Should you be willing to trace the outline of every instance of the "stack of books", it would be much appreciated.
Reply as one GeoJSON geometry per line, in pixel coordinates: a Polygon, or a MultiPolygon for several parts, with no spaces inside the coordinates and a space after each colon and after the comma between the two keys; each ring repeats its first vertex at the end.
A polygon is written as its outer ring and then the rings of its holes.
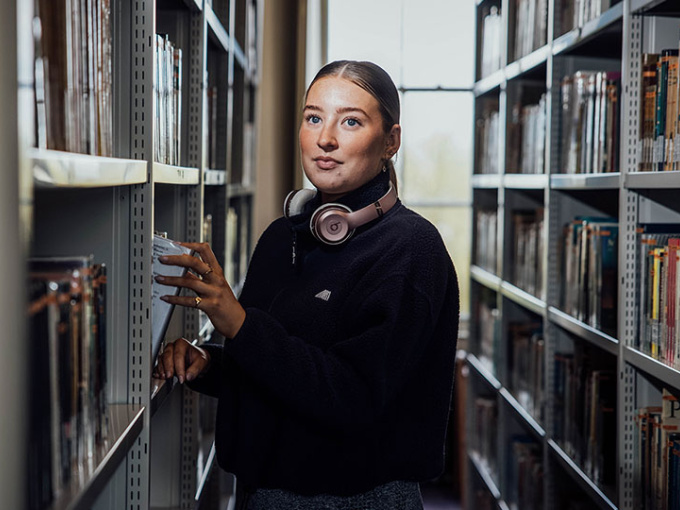
{"type": "Polygon", "coordinates": [[[44,509],[77,474],[80,466],[91,461],[96,445],[107,437],[108,419],[106,396],[106,274],[104,265],[93,264],[89,257],[34,259],[29,262],[29,329],[34,368],[30,380],[31,390],[28,470],[33,489],[29,493],[29,509],[44,509]]]}
{"type": "Polygon", "coordinates": [[[527,510],[541,510],[543,506],[543,483],[544,473],[541,448],[530,437],[522,435],[512,436],[508,449],[508,502],[512,508],[527,510]]]}
{"type": "Polygon", "coordinates": [[[156,132],[154,152],[154,160],[159,163],[174,165],[180,165],[181,128],[182,64],[182,51],[173,44],[166,35],[157,34],[155,40],[155,60],[156,64],[155,97],[156,106],[154,119],[156,132]]]}
{"type": "Polygon", "coordinates": [[[641,351],[674,368],[680,369],[680,351],[678,344],[678,338],[680,331],[680,290],[678,264],[680,253],[680,227],[676,225],[654,224],[656,225],[640,225],[637,230],[639,254],[638,278],[639,286],[638,298],[639,306],[637,346],[641,351]]]}
{"type": "Polygon", "coordinates": [[[38,147],[56,150],[105,156],[111,156],[113,151],[112,70],[112,35],[110,2],[106,0],[94,0],[87,2],[72,2],[65,0],[39,0],[35,2],[36,16],[34,25],[35,51],[36,142],[38,147]]]}
{"type": "Polygon", "coordinates": [[[522,57],[545,45],[547,41],[547,32],[548,4],[547,0],[514,0],[515,18],[515,42],[514,51],[515,59],[522,57]]]}
{"type": "Polygon", "coordinates": [[[561,84],[561,173],[595,173],[618,172],[619,164],[619,128],[621,75],[617,72],[591,71],[578,71],[574,75],[565,77],[561,84]]]}
{"type": "Polygon", "coordinates": [[[544,208],[539,208],[534,210],[517,210],[512,212],[512,221],[513,231],[512,240],[511,265],[513,273],[512,282],[525,291],[543,300],[543,261],[544,237],[543,233],[544,227],[544,208]]]}
{"type": "Polygon", "coordinates": [[[539,174],[544,173],[546,129],[546,95],[542,93],[538,103],[525,105],[517,104],[513,107],[508,132],[508,156],[507,169],[508,173],[539,174]]]}
{"type": "Polygon", "coordinates": [[[561,16],[563,33],[567,32],[574,28],[581,27],[586,23],[600,16],[615,4],[620,2],[620,0],[576,0],[572,1],[565,1],[561,2],[562,8],[561,16]]]}
{"type": "Polygon", "coordinates": [[[502,26],[502,21],[500,8],[496,6],[491,6],[484,9],[482,13],[481,30],[481,43],[482,51],[480,52],[481,58],[481,78],[485,77],[500,69],[501,65],[502,35],[503,31],[502,26]]]}
{"type": "Polygon", "coordinates": [[[498,217],[497,210],[477,209],[475,212],[475,226],[476,230],[475,243],[475,264],[484,269],[494,274],[496,273],[497,257],[497,229],[498,217]]]}
{"type": "Polygon", "coordinates": [[[477,164],[476,173],[487,174],[499,174],[499,150],[500,142],[498,101],[494,100],[485,102],[482,110],[478,115],[476,121],[476,132],[477,164]]]}
{"type": "Polygon", "coordinates": [[[640,154],[639,171],[657,171],[680,170],[680,143],[675,143],[680,127],[678,120],[680,113],[679,103],[678,56],[678,48],[664,50],[659,54],[643,54],[642,68],[640,127],[640,154]]]}
{"type": "Polygon", "coordinates": [[[563,242],[562,309],[580,321],[611,335],[616,336],[618,281],[618,221],[613,218],[589,217],[578,217],[564,227],[563,242]]]}
{"type": "Polygon", "coordinates": [[[638,409],[635,420],[634,448],[636,461],[634,474],[635,496],[635,506],[639,508],[676,510],[680,509],[680,403],[676,395],[664,388],[662,392],[662,406],[649,406],[638,409]]]}
{"type": "Polygon", "coordinates": [[[545,343],[541,325],[537,323],[511,323],[508,327],[508,335],[510,366],[510,382],[509,387],[522,407],[540,423],[544,416],[543,408],[544,398],[543,394],[544,382],[544,361],[545,343]]]}

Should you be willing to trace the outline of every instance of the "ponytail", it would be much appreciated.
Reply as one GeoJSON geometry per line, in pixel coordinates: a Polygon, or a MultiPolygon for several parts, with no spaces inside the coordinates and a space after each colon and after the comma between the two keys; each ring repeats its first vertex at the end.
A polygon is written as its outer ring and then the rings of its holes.
{"type": "Polygon", "coordinates": [[[390,159],[385,160],[384,169],[388,172],[390,180],[395,191],[398,195],[398,186],[396,170],[393,161],[390,159]]]}

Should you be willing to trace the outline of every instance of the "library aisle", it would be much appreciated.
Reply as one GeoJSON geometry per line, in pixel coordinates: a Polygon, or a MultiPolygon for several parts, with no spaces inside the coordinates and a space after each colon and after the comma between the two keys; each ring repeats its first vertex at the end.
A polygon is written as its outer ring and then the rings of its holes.
{"type": "Polygon", "coordinates": [[[680,44],[680,7],[675,0],[516,0],[478,0],[477,7],[477,72],[475,86],[475,166],[473,178],[474,232],[471,277],[471,336],[467,362],[470,372],[467,413],[469,445],[467,451],[469,475],[465,498],[467,508],[632,509],[676,509],[680,498],[680,322],[678,251],[680,247],[678,55],[680,44]]]}

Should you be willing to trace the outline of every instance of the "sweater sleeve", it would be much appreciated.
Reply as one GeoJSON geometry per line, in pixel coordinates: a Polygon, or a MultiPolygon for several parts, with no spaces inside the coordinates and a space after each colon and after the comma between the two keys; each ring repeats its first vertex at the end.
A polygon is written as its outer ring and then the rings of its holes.
{"type": "MultiPolygon", "coordinates": [[[[433,341],[433,335],[447,293],[458,290],[449,288],[456,281],[446,277],[447,268],[437,276],[430,274],[432,288],[424,292],[420,281],[416,286],[406,274],[393,274],[376,283],[365,299],[352,308],[352,324],[361,325],[361,330],[352,331],[348,337],[327,350],[309,344],[300,338],[289,335],[281,323],[264,311],[256,308],[246,308],[246,321],[237,335],[224,346],[225,354],[233,359],[250,379],[287,409],[332,430],[350,432],[373,422],[378,418],[401,388],[412,380],[418,361],[433,341]]],[[[455,344],[455,324],[451,321],[451,338],[445,340],[455,344]]]]}

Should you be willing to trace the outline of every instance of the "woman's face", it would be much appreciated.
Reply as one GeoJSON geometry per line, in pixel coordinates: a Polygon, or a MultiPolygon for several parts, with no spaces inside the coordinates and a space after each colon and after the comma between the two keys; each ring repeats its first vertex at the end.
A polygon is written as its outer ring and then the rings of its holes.
{"type": "Polygon", "coordinates": [[[324,77],[317,81],[308,92],[299,134],[302,164],[306,175],[315,187],[321,191],[323,202],[332,201],[370,181],[382,170],[383,161],[396,153],[400,144],[400,126],[395,124],[389,133],[384,132],[378,101],[368,92],[350,81],[339,77],[324,77]]]}

